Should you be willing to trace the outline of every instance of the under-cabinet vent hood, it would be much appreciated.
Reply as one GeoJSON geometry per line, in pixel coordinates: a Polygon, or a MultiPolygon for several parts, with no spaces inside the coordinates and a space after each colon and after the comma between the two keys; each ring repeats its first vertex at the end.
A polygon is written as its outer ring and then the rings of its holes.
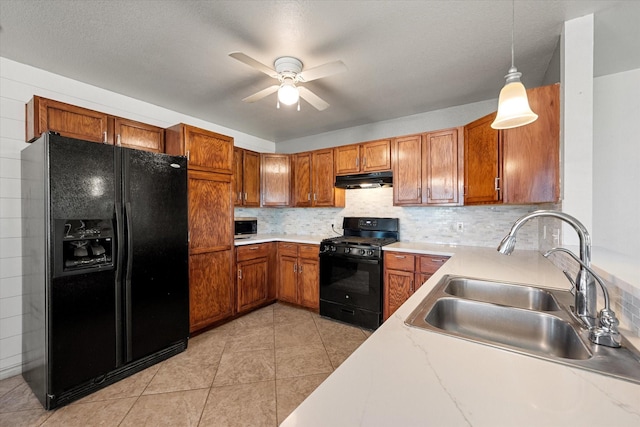
{"type": "Polygon", "coordinates": [[[336,176],[335,187],[349,189],[370,188],[391,187],[393,183],[393,176],[391,171],[384,172],[375,172],[371,173],[354,175],[336,176]]]}

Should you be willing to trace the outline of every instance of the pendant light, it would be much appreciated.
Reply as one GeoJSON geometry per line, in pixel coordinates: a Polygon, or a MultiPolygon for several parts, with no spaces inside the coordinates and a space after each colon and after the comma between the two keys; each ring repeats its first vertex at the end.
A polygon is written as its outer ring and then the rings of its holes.
{"type": "Polygon", "coordinates": [[[505,76],[506,82],[500,93],[497,116],[491,126],[493,129],[507,129],[525,125],[534,122],[538,117],[530,108],[525,88],[520,79],[522,73],[518,72],[514,64],[514,37],[515,15],[515,8],[514,1],[512,1],[512,34],[511,55],[512,63],[507,75],[505,76]]]}

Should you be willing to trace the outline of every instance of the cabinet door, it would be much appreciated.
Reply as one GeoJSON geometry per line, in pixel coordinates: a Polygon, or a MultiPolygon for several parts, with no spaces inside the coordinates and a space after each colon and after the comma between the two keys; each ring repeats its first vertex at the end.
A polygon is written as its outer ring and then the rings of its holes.
{"type": "Polygon", "coordinates": [[[422,135],[414,135],[394,139],[393,145],[394,158],[393,171],[394,178],[393,189],[393,205],[418,205],[422,203],[421,190],[422,181],[421,148],[422,135]]]}
{"type": "Polygon", "coordinates": [[[234,206],[241,206],[243,199],[243,149],[234,146],[233,155],[233,178],[234,186],[233,184],[234,192],[234,206]]]}
{"type": "Polygon", "coordinates": [[[114,121],[115,145],[159,153],[164,153],[164,129],[154,126],[122,118],[116,117],[114,121]]]}
{"type": "Polygon", "coordinates": [[[302,306],[316,310],[319,310],[319,260],[315,259],[299,258],[298,271],[299,278],[298,285],[299,294],[298,303],[302,306]]]}
{"type": "Polygon", "coordinates": [[[187,125],[181,124],[167,129],[167,153],[172,154],[178,154],[173,151],[183,151],[180,153],[188,156],[190,169],[227,174],[233,174],[233,138],[202,129],[187,125]],[[177,144],[175,148],[170,146],[177,144]]]}
{"type": "Polygon", "coordinates": [[[456,205],[460,203],[459,194],[459,174],[458,165],[458,129],[450,129],[427,134],[423,142],[423,187],[422,202],[431,205],[456,205]]]}
{"type": "Polygon", "coordinates": [[[499,132],[490,126],[497,113],[493,113],[468,124],[464,128],[464,205],[496,203],[500,200],[499,139],[499,132]]]}
{"type": "Polygon", "coordinates": [[[263,154],[261,156],[261,178],[260,182],[261,188],[261,199],[262,206],[290,206],[291,173],[290,166],[290,156],[278,154],[263,154]]]}
{"type": "Polygon", "coordinates": [[[293,196],[294,206],[299,207],[306,207],[312,205],[312,183],[311,179],[312,157],[311,153],[299,153],[292,156],[293,164],[293,196]]]}
{"type": "Polygon", "coordinates": [[[532,110],[539,116],[537,120],[528,125],[501,131],[503,150],[503,202],[513,204],[555,202],[559,200],[559,85],[555,84],[527,90],[528,99],[532,110]]]}
{"type": "Polygon", "coordinates": [[[312,206],[329,207],[334,206],[334,182],[333,149],[313,152],[313,166],[312,171],[313,189],[312,206]]]}
{"type": "Polygon", "coordinates": [[[280,300],[292,303],[297,305],[297,278],[298,274],[297,261],[297,257],[294,257],[286,255],[279,256],[278,265],[279,272],[277,292],[277,298],[280,300]]]}
{"type": "Polygon", "coordinates": [[[237,266],[237,285],[236,292],[238,312],[245,311],[266,302],[268,290],[268,259],[265,257],[255,259],[241,262],[237,266]]]}
{"type": "Polygon", "coordinates": [[[215,322],[233,316],[233,278],[231,272],[233,250],[215,252],[195,254],[190,256],[189,265],[190,276],[189,281],[189,287],[190,333],[199,330],[215,322]]]}
{"type": "Polygon", "coordinates": [[[413,271],[387,270],[385,271],[384,294],[384,318],[385,320],[395,312],[413,293],[414,273],[413,271]]]}
{"type": "Polygon", "coordinates": [[[214,174],[195,171],[189,171],[189,189],[188,193],[189,205],[189,249],[191,254],[198,253],[225,250],[231,250],[233,245],[232,186],[231,175],[214,174]]]}
{"type": "Polygon", "coordinates": [[[112,139],[108,140],[107,134],[108,128],[108,115],[103,113],[44,98],[34,96],[26,105],[26,140],[30,142],[38,138],[44,132],[52,131],[57,132],[62,136],[100,143],[113,143],[112,139]]]}
{"type": "Polygon", "coordinates": [[[355,174],[360,172],[360,146],[355,144],[351,145],[335,147],[335,175],[342,175],[355,174]]]}
{"type": "Polygon", "coordinates": [[[361,168],[361,172],[367,172],[386,171],[391,170],[391,140],[387,139],[386,140],[374,141],[362,144],[361,149],[362,153],[361,168]]]}
{"type": "Polygon", "coordinates": [[[260,154],[256,152],[244,150],[243,157],[243,206],[254,207],[260,207],[260,154]]]}

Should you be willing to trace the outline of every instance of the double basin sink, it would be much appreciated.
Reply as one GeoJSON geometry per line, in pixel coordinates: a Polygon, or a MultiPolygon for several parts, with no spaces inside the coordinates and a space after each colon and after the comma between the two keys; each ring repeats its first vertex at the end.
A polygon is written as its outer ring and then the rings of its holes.
{"type": "Polygon", "coordinates": [[[591,343],[588,338],[589,331],[569,310],[575,298],[569,291],[519,284],[476,279],[462,276],[445,275],[405,321],[407,325],[559,363],[619,378],[640,384],[640,353],[623,336],[621,348],[611,348],[591,343]]]}

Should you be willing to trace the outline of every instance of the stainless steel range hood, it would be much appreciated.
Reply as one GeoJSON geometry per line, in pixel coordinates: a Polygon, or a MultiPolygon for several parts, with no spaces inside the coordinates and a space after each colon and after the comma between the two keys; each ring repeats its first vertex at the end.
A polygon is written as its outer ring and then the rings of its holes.
{"type": "Polygon", "coordinates": [[[336,176],[335,187],[339,188],[351,189],[368,188],[391,187],[393,183],[393,176],[391,171],[387,171],[385,172],[375,172],[371,173],[354,175],[336,176]]]}

